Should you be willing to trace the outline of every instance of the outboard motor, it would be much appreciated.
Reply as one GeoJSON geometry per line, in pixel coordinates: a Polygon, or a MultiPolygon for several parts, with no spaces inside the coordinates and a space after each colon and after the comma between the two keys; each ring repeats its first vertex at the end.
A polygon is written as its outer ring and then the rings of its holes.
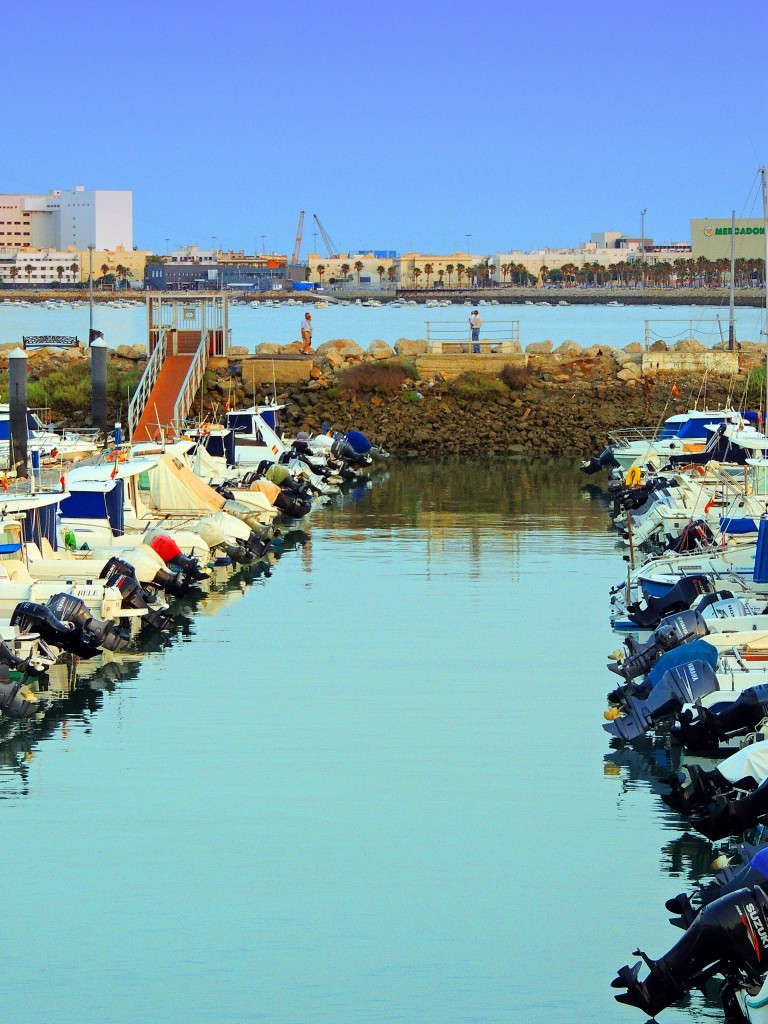
{"type": "Polygon", "coordinates": [[[57,619],[70,623],[81,630],[83,637],[87,637],[100,648],[112,651],[118,651],[128,646],[129,634],[114,622],[101,620],[94,617],[83,600],[71,594],[59,593],[49,599],[47,606],[57,619]]]}
{"type": "MultiPolygon", "coordinates": [[[[153,585],[164,590],[169,594],[179,597],[184,596],[190,588],[192,581],[180,574],[171,572],[167,569],[159,568],[152,581],[153,585]]],[[[134,577],[136,576],[134,567],[123,559],[113,556],[106,563],[100,575],[100,579],[106,579],[113,573],[134,577]]]]}
{"type": "Polygon", "coordinates": [[[701,594],[712,593],[713,586],[708,576],[701,574],[682,577],[665,595],[659,597],[647,596],[644,592],[645,602],[644,606],[638,601],[627,606],[627,612],[629,619],[642,628],[652,629],[658,626],[663,616],[688,609],[701,594]]]}
{"type": "Polygon", "coordinates": [[[755,826],[760,818],[768,812],[768,778],[755,791],[737,799],[718,797],[711,803],[711,810],[707,814],[692,820],[693,827],[704,836],[713,841],[736,835],[755,826]]]}
{"type": "Polygon", "coordinates": [[[719,972],[729,975],[738,972],[751,984],[761,984],[768,953],[768,897],[760,886],[737,890],[716,900],[704,908],[676,945],[657,961],[639,951],[650,972],[644,981],[639,981],[640,963],[620,968],[611,986],[625,991],[615,997],[619,1002],[637,1007],[651,1017],[685,996],[691,989],[700,987],[704,980],[719,972]]]}
{"type": "Polygon", "coordinates": [[[743,888],[753,888],[760,885],[763,889],[768,888],[768,848],[763,847],[756,852],[747,863],[737,868],[728,868],[716,876],[716,881],[712,885],[700,887],[696,895],[700,905],[696,907],[688,893],[681,893],[665,902],[667,910],[679,916],[669,919],[675,927],[686,929],[693,924],[702,906],[706,906],[720,898],[743,888]]]}
{"type": "Polygon", "coordinates": [[[346,433],[346,439],[354,451],[360,455],[367,455],[371,452],[372,444],[365,435],[358,431],[351,430],[346,433]]]}
{"type": "Polygon", "coordinates": [[[293,518],[302,518],[311,511],[311,502],[282,490],[276,495],[273,505],[285,514],[293,518]]]}
{"type": "Polygon", "coordinates": [[[167,564],[177,568],[179,572],[196,582],[200,582],[208,578],[210,574],[201,568],[199,561],[196,557],[184,555],[178,543],[171,537],[165,534],[158,534],[152,538],[149,545],[167,564]]]}
{"type": "Polygon", "coordinates": [[[336,434],[331,449],[331,453],[334,458],[345,460],[353,464],[362,466],[363,465],[369,464],[370,460],[364,455],[356,451],[346,438],[340,434],[336,434]]]}
{"type": "Polygon", "coordinates": [[[168,631],[173,623],[172,616],[158,609],[151,607],[148,599],[152,598],[143,589],[135,576],[119,572],[115,572],[105,580],[105,585],[115,587],[119,590],[122,598],[122,608],[129,609],[142,610],[146,612],[142,618],[148,623],[160,631],[168,631]]]}
{"type": "Polygon", "coordinates": [[[718,688],[718,682],[712,666],[701,660],[696,660],[677,666],[666,671],[644,700],[633,696],[626,697],[627,714],[604,724],[603,728],[614,737],[624,740],[636,739],[664,720],[672,717],[682,709],[683,705],[692,703],[718,688]]]}
{"type": "Polygon", "coordinates": [[[588,475],[592,475],[605,468],[613,468],[619,465],[613,454],[613,448],[609,446],[598,456],[593,456],[580,467],[582,472],[588,475]]]}
{"type": "MultiPolygon", "coordinates": [[[[94,635],[71,623],[64,621],[56,616],[50,607],[33,602],[20,602],[16,607],[11,618],[11,624],[19,627],[21,631],[38,633],[42,641],[85,659],[91,658],[100,652],[101,648],[94,635]]],[[[71,597],[71,595],[55,595],[54,601],[56,596],[71,597]]],[[[79,602],[78,597],[73,600],[79,602]]]]}
{"type": "Polygon", "coordinates": [[[768,684],[761,684],[745,690],[731,703],[718,713],[702,706],[682,712],[671,731],[672,739],[693,752],[709,750],[717,747],[722,739],[737,735],[745,735],[755,729],[768,715],[768,684]]]}
{"type": "Polygon", "coordinates": [[[640,644],[630,636],[624,641],[629,653],[621,662],[608,664],[609,669],[622,676],[628,682],[637,677],[646,674],[662,654],[691,641],[708,635],[708,628],[698,612],[691,609],[666,616],[645,644],[640,644]]]}
{"type": "Polygon", "coordinates": [[[42,710],[43,705],[34,697],[23,697],[20,692],[25,683],[25,675],[16,681],[12,681],[7,667],[3,665],[0,669],[0,712],[9,718],[16,720],[22,720],[28,718],[42,710]]]}

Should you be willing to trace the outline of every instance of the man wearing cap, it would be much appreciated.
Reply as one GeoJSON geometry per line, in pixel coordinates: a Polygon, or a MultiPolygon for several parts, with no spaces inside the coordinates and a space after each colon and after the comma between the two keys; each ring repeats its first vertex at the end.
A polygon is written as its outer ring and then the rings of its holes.
{"type": "Polygon", "coordinates": [[[301,325],[301,345],[300,352],[303,354],[309,354],[311,348],[312,336],[312,329],[311,314],[307,311],[301,325]]]}
{"type": "Polygon", "coordinates": [[[480,329],[482,325],[482,318],[479,314],[478,309],[473,309],[469,318],[469,322],[471,333],[471,339],[473,343],[472,348],[473,353],[480,353],[480,348],[479,343],[480,329]]]}

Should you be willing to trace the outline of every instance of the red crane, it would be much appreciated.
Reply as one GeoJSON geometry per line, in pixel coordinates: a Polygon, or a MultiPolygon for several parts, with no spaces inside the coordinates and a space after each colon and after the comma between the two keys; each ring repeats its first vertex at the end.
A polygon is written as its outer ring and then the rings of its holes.
{"type": "Polygon", "coordinates": [[[291,265],[295,265],[299,262],[300,251],[303,234],[303,228],[305,211],[301,210],[300,214],[294,248],[291,261],[291,265]]]}

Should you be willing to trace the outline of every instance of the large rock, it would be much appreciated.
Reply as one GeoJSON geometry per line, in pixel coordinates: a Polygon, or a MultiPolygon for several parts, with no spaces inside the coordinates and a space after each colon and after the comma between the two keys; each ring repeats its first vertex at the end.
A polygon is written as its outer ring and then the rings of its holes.
{"type": "Polygon", "coordinates": [[[673,347],[674,351],[687,352],[697,352],[704,351],[707,346],[690,336],[689,338],[683,339],[676,343],[673,347]]]}
{"type": "Polygon", "coordinates": [[[332,339],[316,347],[316,352],[318,356],[326,356],[329,351],[337,351],[351,345],[357,344],[351,339],[332,339]]]}
{"type": "Polygon", "coordinates": [[[649,350],[652,352],[660,352],[668,350],[668,345],[663,339],[659,339],[651,345],[649,350]]]}
{"type": "Polygon", "coordinates": [[[297,340],[290,343],[278,347],[278,352],[281,354],[293,354],[301,352],[301,342],[297,340]]]}
{"type": "Polygon", "coordinates": [[[623,381],[636,381],[640,379],[642,375],[640,368],[634,363],[628,362],[617,372],[617,378],[623,381]]]}
{"type": "Polygon", "coordinates": [[[533,355],[548,355],[552,353],[553,349],[553,344],[551,340],[545,340],[547,341],[535,342],[530,343],[526,348],[526,353],[533,355]]]}
{"type": "Polygon", "coordinates": [[[426,354],[428,350],[427,340],[399,338],[395,344],[395,353],[399,356],[408,358],[426,354]]]}
{"type": "Polygon", "coordinates": [[[336,350],[346,363],[359,363],[363,361],[365,353],[361,346],[354,342],[351,342],[345,346],[336,350]]]}
{"type": "Polygon", "coordinates": [[[624,347],[623,351],[631,354],[632,355],[643,354],[644,348],[642,344],[638,342],[633,342],[628,344],[624,347]]]}
{"type": "Polygon", "coordinates": [[[324,354],[324,357],[330,367],[335,370],[344,366],[345,362],[344,358],[338,350],[330,347],[324,354]]]}
{"type": "Polygon", "coordinates": [[[367,360],[375,361],[393,358],[395,354],[394,349],[381,339],[377,339],[372,341],[367,350],[365,355],[367,360]]]}
{"type": "Polygon", "coordinates": [[[264,356],[267,355],[278,355],[280,351],[280,345],[273,343],[261,343],[255,347],[255,354],[264,356]]]}
{"type": "Polygon", "coordinates": [[[229,350],[229,355],[234,357],[235,356],[243,356],[249,354],[249,349],[245,346],[231,346],[229,350]]]}
{"type": "Polygon", "coordinates": [[[583,347],[574,341],[564,340],[558,348],[554,350],[554,355],[561,358],[579,358],[583,353],[583,347]]]}

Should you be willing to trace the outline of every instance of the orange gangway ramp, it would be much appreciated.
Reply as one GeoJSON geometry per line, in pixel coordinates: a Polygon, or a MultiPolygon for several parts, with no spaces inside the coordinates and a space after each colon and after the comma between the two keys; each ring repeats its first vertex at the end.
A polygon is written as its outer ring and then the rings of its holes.
{"type": "Polygon", "coordinates": [[[167,426],[172,423],[175,405],[194,356],[189,354],[171,355],[166,357],[131,440],[135,443],[158,439],[159,435],[159,423],[167,426]]]}

